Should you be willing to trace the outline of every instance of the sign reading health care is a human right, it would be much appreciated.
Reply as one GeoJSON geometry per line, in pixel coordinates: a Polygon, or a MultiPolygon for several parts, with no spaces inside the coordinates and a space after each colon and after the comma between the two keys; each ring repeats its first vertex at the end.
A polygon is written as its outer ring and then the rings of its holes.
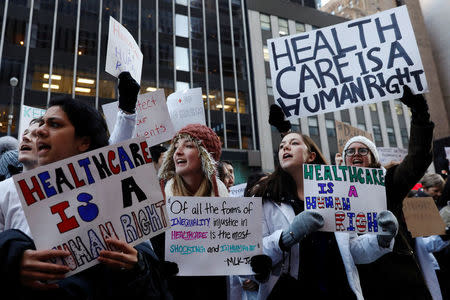
{"type": "Polygon", "coordinates": [[[304,182],[304,198],[305,210],[311,210],[316,211],[322,215],[324,219],[324,226],[320,231],[326,231],[335,232],[339,231],[361,233],[374,233],[383,234],[381,229],[377,223],[377,217],[380,212],[387,209],[384,178],[383,170],[375,168],[365,168],[350,166],[310,165],[305,163],[303,172],[304,182]]]}
{"type": "Polygon", "coordinates": [[[250,264],[251,257],[258,254],[262,254],[262,199],[257,197],[238,198],[224,197],[171,197],[166,204],[168,211],[171,229],[166,232],[165,251],[165,259],[177,263],[179,268],[178,276],[239,275],[246,275],[253,274],[250,264]]]}
{"type": "Polygon", "coordinates": [[[143,59],[143,55],[139,47],[133,37],[124,26],[123,26],[112,17],[110,17],[107,50],[105,69],[106,72],[116,77],[122,72],[126,71],[130,72],[131,76],[140,84],[141,78],[143,59]]]}
{"type": "Polygon", "coordinates": [[[406,6],[402,6],[366,17],[300,34],[268,40],[268,44],[273,91],[276,102],[283,110],[287,118],[291,119],[330,112],[385,100],[400,98],[403,91],[403,85],[408,85],[414,94],[427,92],[428,88],[423,67],[406,6]]]}

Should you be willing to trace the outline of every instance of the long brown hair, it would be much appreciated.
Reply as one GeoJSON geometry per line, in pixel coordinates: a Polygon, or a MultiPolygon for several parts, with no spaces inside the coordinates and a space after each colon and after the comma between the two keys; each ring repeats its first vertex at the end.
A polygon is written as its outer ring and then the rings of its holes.
{"type": "MultiPolygon", "coordinates": [[[[281,167],[279,163],[278,163],[273,173],[268,176],[265,180],[261,182],[255,192],[255,196],[262,197],[273,201],[279,203],[286,200],[298,198],[297,195],[297,187],[293,178],[285,171],[281,167]]],[[[305,145],[306,145],[309,152],[315,152],[316,156],[314,160],[310,164],[327,164],[327,161],[317,145],[309,136],[296,132],[292,132],[301,136],[305,145]]]]}

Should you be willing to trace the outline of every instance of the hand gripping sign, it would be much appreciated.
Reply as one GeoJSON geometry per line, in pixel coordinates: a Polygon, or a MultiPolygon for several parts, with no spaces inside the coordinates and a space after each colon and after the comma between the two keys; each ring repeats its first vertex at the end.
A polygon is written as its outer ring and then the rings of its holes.
{"type": "Polygon", "coordinates": [[[78,155],[14,176],[14,180],[37,250],[60,249],[69,251],[71,255],[58,262],[69,266],[72,270],[66,275],[73,275],[98,263],[97,258],[101,250],[111,250],[105,241],[107,237],[114,237],[133,245],[137,244],[166,230],[169,226],[164,200],[160,188],[155,169],[153,165],[145,138],[138,138],[78,155]]]}
{"type": "Polygon", "coordinates": [[[316,211],[323,216],[325,223],[321,231],[327,231],[334,232],[341,231],[359,233],[381,233],[381,229],[377,223],[377,215],[382,211],[387,209],[383,170],[375,168],[363,168],[351,166],[321,165],[313,165],[305,164],[303,172],[304,180],[304,196],[305,210],[311,210],[316,211]]]}

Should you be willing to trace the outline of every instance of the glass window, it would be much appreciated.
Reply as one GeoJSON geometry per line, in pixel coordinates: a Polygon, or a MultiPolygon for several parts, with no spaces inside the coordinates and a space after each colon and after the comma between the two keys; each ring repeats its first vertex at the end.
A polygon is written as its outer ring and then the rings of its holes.
{"type": "Polygon", "coordinates": [[[186,2],[189,0],[176,0],[177,5],[178,4],[187,6],[188,3],[186,2]]]}
{"type": "Polygon", "coordinates": [[[396,99],[394,101],[395,110],[397,115],[403,115],[403,113],[402,104],[400,100],[396,99]]]}
{"type": "Polygon", "coordinates": [[[185,71],[189,71],[189,64],[188,49],[186,48],[180,47],[176,47],[176,70],[185,71]]]}
{"type": "Polygon", "coordinates": [[[296,23],[296,33],[306,32],[304,31],[306,31],[305,26],[305,24],[297,22],[296,23]]]}
{"type": "Polygon", "coordinates": [[[314,135],[318,136],[319,134],[319,130],[317,117],[313,116],[314,117],[308,117],[308,121],[309,131],[310,135],[314,135]]]}
{"type": "Polygon", "coordinates": [[[377,111],[377,107],[375,103],[370,103],[369,106],[370,110],[373,111],[377,111]]]}
{"type": "Polygon", "coordinates": [[[185,82],[183,82],[177,81],[176,84],[176,91],[180,91],[184,90],[189,89],[189,83],[185,82]]]}
{"type": "Polygon", "coordinates": [[[188,38],[188,17],[184,15],[176,14],[176,20],[175,18],[176,24],[176,35],[179,36],[188,38]]]}
{"type": "Polygon", "coordinates": [[[263,51],[264,61],[269,62],[269,54],[268,47],[264,45],[263,47],[263,51]]]}
{"type": "Polygon", "coordinates": [[[390,147],[397,147],[397,144],[395,136],[394,129],[391,127],[387,127],[387,131],[390,147]]]}
{"type": "Polygon", "coordinates": [[[279,18],[278,20],[278,24],[279,28],[278,27],[279,36],[285,36],[289,34],[288,23],[286,19],[279,18]]]}
{"type": "Polygon", "coordinates": [[[377,125],[373,125],[373,128],[374,138],[377,146],[381,146],[383,145],[382,141],[382,137],[380,127],[377,125]]]}
{"type": "Polygon", "coordinates": [[[273,96],[272,82],[271,78],[266,78],[267,94],[271,96],[273,96]]]}
{"type": "Polygon", "coordinates": [[[336,136],[335,123],[335,121],[333,120],[326,120],[326,124],[327,136],[332,137],[336,136]]]}
{"type": "Polygon", "coordinates": [[[361,129],[362,130],[366,131],[366,125],[364,124],[357,124],[357,128],[361,129]]]}
{"type": "Polygon", "coordinates": [[[269,16],[264,14],[260,14],[260,19],[261,29],[267,31],[271,31],[271,27],[270,18],[269,16]]]}
{"type": "Polygon", "coordinates": [[[401,133],[401,137],[403,145],[404,148],[407,149],[409,144],[408,132],[406,128],[401,128],[400,133],[401,133]]]}

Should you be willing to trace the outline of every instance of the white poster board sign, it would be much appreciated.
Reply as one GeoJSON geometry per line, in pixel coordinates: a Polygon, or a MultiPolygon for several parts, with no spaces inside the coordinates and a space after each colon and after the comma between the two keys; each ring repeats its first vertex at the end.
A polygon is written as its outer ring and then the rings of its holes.
{"type": "Polygon", "coordinates": [[[202,95],[201,88],[195,88],[193,89],[188,89],[170,94],[167,98],[167,104],[170,116],[176,132],[177,132],[184,127],[189,124],[199,124],[206,125],[204,106],[202,95]]]}
{"type": "MultiPolygon", "coordinates": [[[[149,146],[157,145],[173,138],[175,134],[174,128],[171,120],[169,114],[165,99],[164,90],[160,89],[155,91],[144,94],[139,94],[136,106],[137,121],[134,136],[137,137],[146,137],[149,146]]],[[[118,109],[118,101],[102,105],[102,107],[110,133],[113,131],[116,120],[118,109]]]]}
{"type": "Polygon", "coordinates": [[[340,231],[359,233],[382,233],[381,229],[377,223],[377,215],[382,211],[387,209],[383,169],[352,167],[348,166],[314,165],[304,164],[304,196],[305,210],[309,210],[316,211],[323,216],[325,223],[321,231],[335,232],[340,231]]]}
{"type": "Polygon", "coordinates": [[[400,163],[408,153],[408,150],[399,148],[389,147],[377,147],[378,152],[381,165],[386,165],[392,162],[400,163]]]}
{"type": "Polygon", "coordinates": [[[139,47],[133,37],[128,30],[112,17],[110,15],[107,49],[105,68],[105,71],[116,77],[122,72],[126,71],[130,72],[131,76],[140,84],[141,78],[143,59],[143,55],[139,47]]]}
{"type": "Polygon", "coordinates": [[[271,74],[275,101],[283,110],[288,120],[335,111],[365,104],[400,98],[403,92],[402,85],[409,85],[414,94],[427,92],[428,88],[423,67],[406,6],[402,6],[366,17],[304,33],[268,40],[271,74]]]}
{"type": "Polygon", "coordinates": [[[21,141],[22,139],[23,133],[29,126],[30,121],[36,118],[38,118],[44,115],[46,111],[47,110],[39,108],[23,105],[21,109],[19,124],[18,135],[18,140],[21,141]]]}
{"type": "Polygon", "coordinates": [[[67,275],[73,275],[98,263],[97,258],[101,250],[110,250],[105,240],[109,235],[133,245],[137,244],[165,231],[169,225],[165,204],[145,138],[138,138],[78,155],[14,176],[14,180],[37,250],[54,249],[64,249],[70,251],[71,255],[58,262],[70,266],[71,270],[67,275]]]}
{"type": "Polygon", "coordinates": [[[229,196],[232,197],[244,197],[244,193],[247,183],[244,183],[230,187],[229,196]]]}
{"type": "Polygon", "coordinates": [[[167,205],[171,228],[166,234],[165,251],[166,259],[177,263],[179,268],[178,276],[239,275],[253,274],[250,265],[250,260],[252,256],[262,253],[262,199],[257,197],[245,198],[215,197],[177,197],[169,198],[167,205]]]}

